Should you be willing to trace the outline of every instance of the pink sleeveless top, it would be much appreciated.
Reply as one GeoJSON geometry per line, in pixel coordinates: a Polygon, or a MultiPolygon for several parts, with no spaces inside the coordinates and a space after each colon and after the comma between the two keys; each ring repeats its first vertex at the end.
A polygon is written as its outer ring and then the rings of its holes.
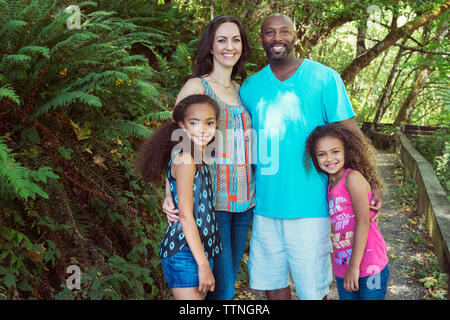
{"type": "MultiPolygon", "coordinates": [[[[356,221],[353,210],[350,194],[346,187],[345,183],[347,174],[352,169],[348,168],[337,185],[330,191],[331,181],[328,187],[328,198],[330,219],[333,227],[333,248],[332,263],[334,272],[337,277],[344,278],[352,254],[353,236],[356,221]]],[[[366,277],[381,272],[388,263],[387,252],[387,247],[376,222],[371,222],[368,234],[368,238],[360,266],[360,277],[366,277]]],[[[368,196],[369,204],[372,199],[372,193],[369,191],[368,196]]],[[[375,212],[370,209],[370,219],[374,216],[375,212]]]]}

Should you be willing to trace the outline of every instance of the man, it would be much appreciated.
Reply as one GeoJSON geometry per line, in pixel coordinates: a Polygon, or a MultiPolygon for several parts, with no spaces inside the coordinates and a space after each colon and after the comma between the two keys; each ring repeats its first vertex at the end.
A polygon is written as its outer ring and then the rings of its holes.
{"type": "MultiPolygon", "coordinates": [[[[326,299],[332,278],[330,255],[331,248],[328,209],[326,197],[327,177],[314,170],[306,172],[303,162],[306,138],[315,127],[328,123],[339,122],[355,130],[360,131],[353,119],[354,113],[343,83],[339,75],[335,70],[310,60],[296,57],[294,50],[296,35],[292,20],[285,15],[273,14],[265,19],[261,28],[260,40],[270,64],[243,83],[240,94],[244,104],[251,114],[253,127],[259,133],[256,145],[258,158],[263,150],[274,150],[269,147],[277,143],[278,154],[270,154],[271,162],[257,159],[255,176],[256,182],[256,207],[254,211],[249,261],[250,287],[257,290],[265,290],[268,299],[291,299],[289,273],[291,274],[300,299],[326,299]],[[278,168],[275,172],[266,169],[271,166],[278,168]]],[[[376,189],[375,196],[377,212],[381,207],[381,193],[376,189]]]]}

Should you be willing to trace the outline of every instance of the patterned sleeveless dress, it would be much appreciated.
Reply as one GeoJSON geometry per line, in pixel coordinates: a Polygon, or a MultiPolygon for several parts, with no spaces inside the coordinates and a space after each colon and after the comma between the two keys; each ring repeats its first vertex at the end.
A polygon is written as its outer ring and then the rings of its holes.
{"type": "MultiPolygon", "coordinates": [[[[207,164],[203,163],[197,166],[197,171],[194,178],[193,189],[193,213],[199,232],[203,247],[207,258],[213,258],[222,251],[222,245],[219,237],[217,224],[215,215],[212,188],[211,175],[207,164]]],[[[179,252],[183,247],[188,245],[182,229],[181,223],[178,221],[168,227],[161,243],[159,254],[161,258],[165,258],[179,252]]],[[[176,180],[171,174],[172,160],[170,160],[168,167],[167,176],[169,183],[172,197],[176,209],[178,209],[177,191],[176,184],[176,180]]]]}

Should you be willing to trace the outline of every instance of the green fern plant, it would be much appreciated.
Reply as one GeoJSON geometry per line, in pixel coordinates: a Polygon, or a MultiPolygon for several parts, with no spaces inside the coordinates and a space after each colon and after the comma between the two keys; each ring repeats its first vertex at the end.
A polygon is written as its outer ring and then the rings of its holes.
{"type": "Polygon", "coordinates": [[[4,142],[5,142],[5,138],[0,136],[0,181],[2,193],[5,197],[7,193],[11,198],[19,197],[25,200],[29,198],[35,199],[37,195],[47,199],[49,198],[48,194],[37,184],[35,182],[47,183],[47,178],[52,178],[56,179],[60,177],[52,172],[51,168],[46,167],[42,167],[37,170],[31,170],[28,168],[23,166],[13,158],[14,156],[4,142]]]}
{"type": "Polygon", "coordinates": [[[164,86],[167,90],[169,96],[175,98],[179,90],[179,84],[184,82],[189,74],[191,74],[191,59],[192,53],[185,44],[179,44],[170,59],[169,59],[157,52],[157,51],[150,47],[156,57],[159,70],[160,81],[164,86]]]}
{"type": "Polygon", "coordinates": [[[155,258],[162,231],[166,225],[156,208],[161,202],[164,192],[143,183],[135,174],[133,162],[136,149],[157,123],[170,118],[176,95],[190,71],[191,49],[178,43],[190,43],[195,33],[179,36],[184,17],[191,13],[174,5],[156,5],[147,0],[86,1],[79,4],[81,19],[80,29],[68,29],[66,22],[72,15],[65,10],[70,3],[62,0],[0,0],[0,199],[0,218],[3,227],[0,231],[0,298],[15,299],[29,298],[52,299],[64,292],[66,267],[71,264],[80,265],[87,278],[81,293],[73,292],[73,298],[154,298],[166,296],[161,269],[155,258]],[[93,281],[98,271],[102,273],[101,283],[93,281]],[[159,58],[159,64],[154,62],[155,53],[159,58]]]}

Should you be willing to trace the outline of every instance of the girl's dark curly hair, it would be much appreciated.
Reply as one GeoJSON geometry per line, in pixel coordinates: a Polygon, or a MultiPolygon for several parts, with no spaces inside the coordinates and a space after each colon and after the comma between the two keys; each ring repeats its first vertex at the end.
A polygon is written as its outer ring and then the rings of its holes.
{"type": "Polygon", "coordinates": [[[242,52],[240,57],[236,64],[234,65],[231,76],[232,79],[237,76],[241,77],[242,81],[246,78],[247,74],[245,68],[245,64],[249,56],[250,50],[247,35],[241,23],[236,18],[229,16],[217,16],[210,21],[202,34],[194,59],[194,69],[191,78],[209,75],[213,69],[213,57],[211,53],[213,46],[215,34],[220,25],[226,22],[234,23],[238,26],[240,34],[242,46],[242,52]]]}
{"type": "MultiPolygon", "coordinates": [[[[161,175],[167,168],[172,155],[173,148],[183,141],[189,141],[183,139],[188,139],[187,135],[179,136],[178,140],[172,141],[172,133],[177,129],[181,129],[178,123],[180,122],[184,123],[185,116],[187,111],[190,106],[198,104],[209,104],[214,108],[217,121],[220,111],[219,107],[216,101],[210,97],[202,94],[197,94],[188,96],[180,101],[175,107],[173,112],[172,119],[165,122],[159,127],[155,133],[145,140],[139,148],[136,155],[135,167],[137,171],[143,178],[144,182],[159,182],[161,175]]],[[[194,159],[194,153],[193,143],[191,140],[191,145],[189,149],[194,159]]]]}
{"type": "Polygon", "coordinates": [[[382,189],[383,185],[381,180],[378,175],[375,164],[375,152],[365,137],[361,134],[351,129],[344,125],[336,123],[316,127],[306,140],[305,165],[308,171],[310,168],[310,158],[318,172],[324,172],[319,166],[316,158],[315,151],[318,140],[324,137],[334,137],[338,139],[343,143],[345,160],[344,167],[347,168],[351,168],[360,172],[369,183],[372,189],[382,189]]]}

